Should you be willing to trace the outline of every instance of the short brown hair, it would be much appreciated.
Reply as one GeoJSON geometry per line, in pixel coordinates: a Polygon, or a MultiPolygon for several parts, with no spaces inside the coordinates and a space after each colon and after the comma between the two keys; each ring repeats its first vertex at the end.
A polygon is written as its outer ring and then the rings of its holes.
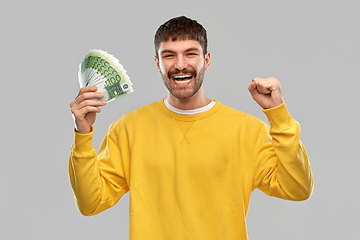
{"type": "Polygon", "coordinates": [[[207,51],[207,34],[205,28],[195,20],[193,20],[184,16],[180,16],[169,20],[159,27],[155,35],[154,41],[155,49],[156,56],[158,57],[158,51],[160,43],[168,41],[170,38],[172,41],[179,40],[183,40],[187,39],[194,40],[198,41],[202,47],[204,56],[207,51]]]}

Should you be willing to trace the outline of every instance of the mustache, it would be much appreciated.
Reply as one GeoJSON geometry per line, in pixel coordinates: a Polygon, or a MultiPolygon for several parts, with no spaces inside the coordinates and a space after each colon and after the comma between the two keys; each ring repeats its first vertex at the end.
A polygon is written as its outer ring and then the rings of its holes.
{"type": "Polygon", "coordinates": [[[195,70],[191,69],[186,69],[182,70],[176,69],[171,69],[168,73],[168,78],[170,79],[172,75],[177,74],[192,74],[195,78],[196,76],[197,75],[195,70]]]}

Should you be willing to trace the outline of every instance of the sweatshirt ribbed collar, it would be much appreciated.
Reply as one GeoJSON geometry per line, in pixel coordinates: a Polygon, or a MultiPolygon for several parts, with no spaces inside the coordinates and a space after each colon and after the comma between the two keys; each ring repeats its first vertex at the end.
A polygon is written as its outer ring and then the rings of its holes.
{"type": "Polygon", "coordinates": [[[212,100],[216,102],[216,103],[211,109],[205,112],[200,113],[191,115],[185,115],[176,113],[167,108],[165,104],[164,103],[164,99],[163,99],[159,101],[158,100],[157,105],[164,114],[169,117],[175,119],[179,121],[194,121],[206,118],[212,115],[218,111],[221,107],[222,105],[219,101],[215,100],[212,100]]]}

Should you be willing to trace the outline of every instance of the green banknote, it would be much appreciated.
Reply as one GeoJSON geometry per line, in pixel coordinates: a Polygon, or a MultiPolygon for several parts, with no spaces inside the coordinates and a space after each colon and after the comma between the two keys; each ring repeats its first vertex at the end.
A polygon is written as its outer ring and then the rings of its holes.
{"type": "Polygon", "coordinates": [[[97,91],[101,92],[105,95],[101,100],[109,102],[127,94],[133,92],[132,84],[129,77],[126,73],[126,71],[116,58],[112,55],[104,51],[100,50],[90,50],[83,58],[79,66],[79,70],[78,74],[80,87],[83,87],[91,85],[97,86],[98,90],[97,91]]]}

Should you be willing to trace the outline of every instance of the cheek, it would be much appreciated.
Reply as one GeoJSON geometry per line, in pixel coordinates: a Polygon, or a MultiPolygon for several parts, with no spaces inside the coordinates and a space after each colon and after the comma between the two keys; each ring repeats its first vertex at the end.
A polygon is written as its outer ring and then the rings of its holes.
{"type": "Polygon", "coordinates": [[[166,69],[168,69],[167,65],[163,62],[161,61],[159,65],[160,70],[162,73],[166,73],[168,70],[166,69]]]}
{"type": "Polygon", "coordinates": [[[197,67],[195,69],[198,73],[203,67],[204,69],[205,64],[205,60],[201,59],[203,60],[199,60],[197,61],[192,63],[192,66],[196,67],[195,66],[197,67]]]}
{"type": "Polygon", "coordinates": [[[202,64],[198,64],[197,67],[196,72],[198,73],[205,67],[204,63],[200,63],[202,64]]]}

